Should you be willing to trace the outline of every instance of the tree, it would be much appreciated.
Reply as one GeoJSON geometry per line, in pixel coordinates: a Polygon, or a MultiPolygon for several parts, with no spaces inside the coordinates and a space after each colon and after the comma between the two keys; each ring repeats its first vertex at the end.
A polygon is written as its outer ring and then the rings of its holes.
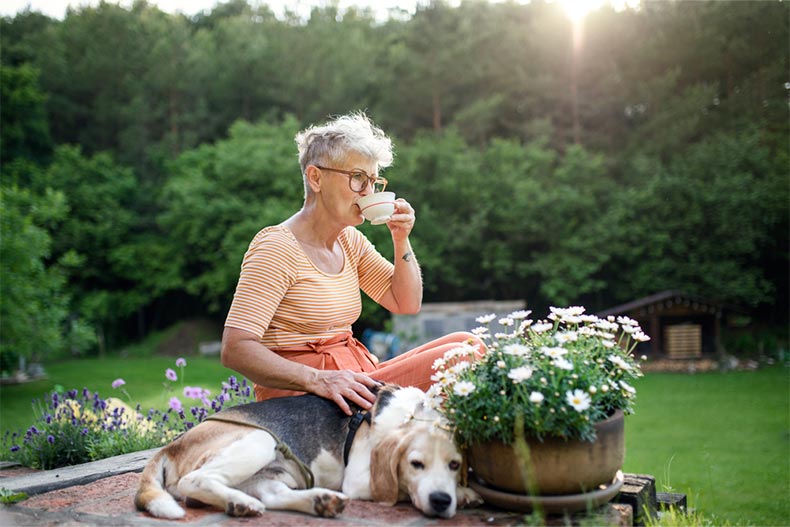
{"type": "Polygon", "coordinates": [[[42,162],[46,160],[51,152],[52,146],[45,107],[46,95],[40,91],[38,80],[39,75],[37,70],[28,64],[17,67],[0,65],[0,84],[3,88],[0,92],[0,152],[0,164],[5,164],[16,158],[20,158],[42,162]]]}
{"type": "MultiPolygon", "coordinates": [[[[62,220],[68,211],[64,196],[60,193],[49,190],[39,196],[14,184],[3,183],[0,188],[0,258],[4,264],[0,267],[0,362],[3,372],[16,369],[15,358],[20,357],[40,359],[58,354],[67,349],[68,342],[67,338],[69,321],[69,298],[66,285],[66,278],[57,265],[49,264],[52,240],[46,225],[62,220]]],[[[28,164],[18,163],[17,170],[33,169],[28,164]]]]}
{"type": "Polygon", "coordinates": [[[611,275],[620,277],[611,283],[621,300],[668,289],[678,289],[738,305],[753,306],[772,301],[779,292],[776,287],[781,281],[773,273],[786,273],[788,252],[778,249],[785,244],[788,228],[786,203],[787,193],[787,169],[774,163],[769,150],[760,144],[761,134],[752,129],[738,134],[720,134],[692,147],[665,165],[654,159],[635,159],[631,170],[642,173],[636,178],[647,183],[631,190],[631,217],[624,232],[623,240],[632,249],[618,253],[611,275]],[[778,251],[777,263],[785,263],[775,268],[765,267],[760,264],[778,251]]]}
{"type": "Polygon", "coordinates": [[[75,302],[74,307],[78,313],[97,328],[100,346],[116,335],[117,323],[151,300],[151,294],[145,283],[133,280],[161,263],[141,258],[133,263],[134,274],[130,277],[122,271],[131,267],[124,263],[128,244],[133,244],[137,238],[136,228],[141,220],[133,213],[132,204],[139,201],[137,180],[132,170],[115,164],[111,156],[105,153],[86,158],[78,147],[62,146],[55,150],[52,163],[44,169],[31,172],[29,185],[32,191],[41,194],[54,190],[63,196],[70,211],[51,231],[52,240],[48,262],[58,264],[68,281],[68,289],[75,302]]]}
{"type": "MultiPolygon", "coordinates": [[[[238,279],[241,260],[248,245],[258,230],[268,225],[279,223],[298,210],[302,202],[303,188],[293,140],[299,126],[293,117],[287,117],[282,123],[272,124],[264,121],[254,124],[239,121],[231,127],[228,139],[183,154],[171,164],[172,176],[165,187],[162,198],[163,211],[157,220],[163,231],[167,233],[167,262],[180,278],[174,285],[183,288],[191,295],[202,300],[210,312],[226,312],[238,279]]],[[[164,282],[159,288],[168,287],[164,282]]]]}

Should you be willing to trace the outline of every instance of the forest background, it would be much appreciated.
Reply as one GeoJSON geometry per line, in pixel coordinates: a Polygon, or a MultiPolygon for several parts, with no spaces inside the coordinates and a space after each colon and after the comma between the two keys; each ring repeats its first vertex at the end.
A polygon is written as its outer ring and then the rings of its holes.
{"type": "MultiPolygon", "coordinates": [[[[70,10],[62,21],[28,10],[0,20],[1,211],[0,358],[5,371],[20,357],[49,358],[98,354],[119,348],[180,321],[200,316],[224,321],[247,245],[260,228],[282,221],[301,207],[303,192],[293,137],[302,126],[362,108],[394,138],[397,159],[385,174],[392,190],[411,201],[418,218],[412,241],[424,272],[426,302],[521,298],[539,314],[549,305],[583,304],[590,312],[671,288],[736,306],[752,337],[787,343],[789,188],[789,2],[648,2],[631,9],[600,8],[586,16],[582,33],[558,4],[466,1],[455,7],[437,0],[381,22],[365,9],[315,8],[306,20],[290,13],[278,17],[265,5],[233,0],[198,15],[168,14],[142,1],[127,9],[110,3],[70,10]]],[[[367,300],[358,327],[386,328],[387,314],[367,300]]],[[[366,225],[361,228],[385,255],[391,256],[387,230],[366,225]]],[[[751,346],[730,341],[730,352],[751,346]]]]}

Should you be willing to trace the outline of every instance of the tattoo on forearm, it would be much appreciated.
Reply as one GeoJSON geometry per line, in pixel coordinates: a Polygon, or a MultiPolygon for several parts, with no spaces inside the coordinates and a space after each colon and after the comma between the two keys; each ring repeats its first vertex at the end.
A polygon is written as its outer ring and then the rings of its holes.
{"type": "Polygon", "coordinates": [[[410,251],[408,252],[406,252],[402,257],[403,260],[407,262],[408,262],[411,260],[412,256],[412,252],[410,251]]]}

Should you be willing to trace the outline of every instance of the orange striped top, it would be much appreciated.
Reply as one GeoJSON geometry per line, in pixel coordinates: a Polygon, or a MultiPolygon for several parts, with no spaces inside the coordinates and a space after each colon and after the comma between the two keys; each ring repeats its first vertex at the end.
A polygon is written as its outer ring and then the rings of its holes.
{"type": "Polygon", "coordinates": [[[389,288],[394,270],[393,264],[380,255],[371,242],[355,227],[346,227],[338,238],[346,260],[340,274],[328,274],[318,269],[307,256],[291,231],[284,224],[263,228],[251,242],[242,262],[240,279],[224,326],[249,331],[258,336],[263,345],[272,348],[300,345],[348,332],[361,313],[361,300],[360,289],[375,301],[379,300],[389,288]]]}

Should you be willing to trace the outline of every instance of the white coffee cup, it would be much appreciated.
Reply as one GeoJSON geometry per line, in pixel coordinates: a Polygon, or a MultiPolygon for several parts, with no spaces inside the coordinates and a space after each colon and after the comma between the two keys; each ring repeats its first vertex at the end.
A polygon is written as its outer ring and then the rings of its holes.
{"type": "Polygon", "coordinates": [[[357,203],[364,217],[374,225],[384,224],[390,220],[395,211],[395,192],[378,192],[369,194],[360,198],[357,203]]]}

